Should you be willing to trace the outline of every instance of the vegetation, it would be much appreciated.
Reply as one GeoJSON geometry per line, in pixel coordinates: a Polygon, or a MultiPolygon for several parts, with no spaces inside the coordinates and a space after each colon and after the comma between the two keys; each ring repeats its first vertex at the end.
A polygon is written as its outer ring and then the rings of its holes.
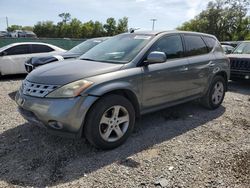
{"type": "MultiPolygon", "coordinates": [[[[208,4],[206,9],[204,10],[193,19],[189,21],[184,23],[176,29],[182,30],[202,32],[211,34],[215,35],[218,39],[222,41],[229,40],[245,40],[250,39],[250,16],[247,15],[247,9],[250,5],[250,0],[217,0],[215,1],[210,1],[208,4]]],[[[116,20],[113,18],[108,18],[104,24],[98,21],[90,21],[83,23],[79,20],[75,18],[71,18],[70,13],[62,13],[58,15],[62,20],[56,24],[51,21],[43,21],[39,22],[33,27],[27,26],[23,27],[18,25],[12,25],[6,30],[10,31],[19,30],[32,30],[36,33],[38,37],[63,38],[88,38],[106,36],[111,36],[128,31],[128,18],[124,17],[121,19],[116,20]]]]}
{"type": "Polygon", "coordinates": [[[250,39],[250,18],[247,14],[247,8],[250,4],[250,0],[216,0],[215,2],[213,1],[209,2],[206,10],[204,10],[198,15],[193,19],[189,21],[184,23],[183,25],[178,28],[179,30],[194,31],[207,33],[215,35],[220,41],[227,40],[241,40],[250,39]]]}
{"type": "Polygon", "coordinates": [[[12,25],[6,29],[10,32],[17,30],[25,30],[34,31],[38,37],[61,38],[89,38],[107,36],[112,36],[121,33],[128,32],[128,18],[124,17],[117,22],[114,18],[107,18],[105,25],[98,21],[94,21],[91,20],[87,22],[83,23],[79,20],[75,18],[72,19],[70,13],[62,13],[58,15],[62,20],[56,24],[51,21],[41,21],[34,25],[33,27],[29,26],[24,26],[24,27],[17,25],[12,25]]]}

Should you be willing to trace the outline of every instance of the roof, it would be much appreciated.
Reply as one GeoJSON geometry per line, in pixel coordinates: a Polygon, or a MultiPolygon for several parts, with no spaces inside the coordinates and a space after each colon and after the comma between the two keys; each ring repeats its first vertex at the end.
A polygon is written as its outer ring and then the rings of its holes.
{"type": "Polygon", "coordinates": [[[16,45],[29,44],[40,44],[51,45],[51,44],[40,42],[17,42],[19,43],[15,43],[9,44],[15,46],[16,45]]]}
{"type": "Polygon", "coordinates": [[[202,35],[211,36],[209,37],[214,37],[214,36],[209,34],[197,32],[186,31],[172,30],[164,30],[160,31],[137,31],[133,32],[136,34],[140,34],[144,35],[142,34],[149,35],[156,35],[164,33],[167,34],[175,33],[186,34],[184,33],[189,34],[202,35]]]}

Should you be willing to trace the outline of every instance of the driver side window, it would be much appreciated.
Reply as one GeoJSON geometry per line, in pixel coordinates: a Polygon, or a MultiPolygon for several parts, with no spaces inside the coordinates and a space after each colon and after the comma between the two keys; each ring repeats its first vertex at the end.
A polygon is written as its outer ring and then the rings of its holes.
{"type": "Polygon", "coordinates": [[[180,35],[172,35],[170,36],[166,36],[158,40],[153,46],[150,51],[150,52],[154,51],[158,51],[166,53],[167,59],[174,59],[183,57],[184,55],[183,47],[181,37],[180,35]]]}

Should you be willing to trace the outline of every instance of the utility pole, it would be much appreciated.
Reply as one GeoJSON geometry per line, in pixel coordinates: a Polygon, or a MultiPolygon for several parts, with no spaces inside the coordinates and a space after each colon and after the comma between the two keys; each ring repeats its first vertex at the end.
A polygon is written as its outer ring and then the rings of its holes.
{"type": "Polygon", "coordinates": [[[155,23],[157,20],[158,19],[153,18],[155,19],[150,19],[151,22],[152,20],[152,29],[154,32],[155,23]]]}
{"type": "Polygon", "coordinates": [[[6,21],[7,29],[5,30],[7,30],[9,26],[8,21],[8,17],[6,15],[6,21]]]}

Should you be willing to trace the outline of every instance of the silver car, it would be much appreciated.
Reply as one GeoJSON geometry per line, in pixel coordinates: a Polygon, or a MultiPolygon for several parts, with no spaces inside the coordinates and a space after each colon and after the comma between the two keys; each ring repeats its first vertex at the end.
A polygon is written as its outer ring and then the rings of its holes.
{"type": "Polygon", "coordinates": [[[135,121],[140,115],[199,98],[204,106],[210,109],[217,109],[221,104],[224,97],[230,72],[228,59],[225,55],[221,46],[214,36],[201,33],[174,31],[164,31],[162,32],[142,32],[121,34],[111,38],[96,46],[76,60],[70,60],[59,63],[51,63],[31,72],[23,82],[16,98],[20,113],[30,122],[47,128],[52,132],[62,135],[68,135],[78,137],[85,136],[90,143],[99,148],[106,149],[112,149],[122,144],[129,136],[133,130],[135,121]]]}

